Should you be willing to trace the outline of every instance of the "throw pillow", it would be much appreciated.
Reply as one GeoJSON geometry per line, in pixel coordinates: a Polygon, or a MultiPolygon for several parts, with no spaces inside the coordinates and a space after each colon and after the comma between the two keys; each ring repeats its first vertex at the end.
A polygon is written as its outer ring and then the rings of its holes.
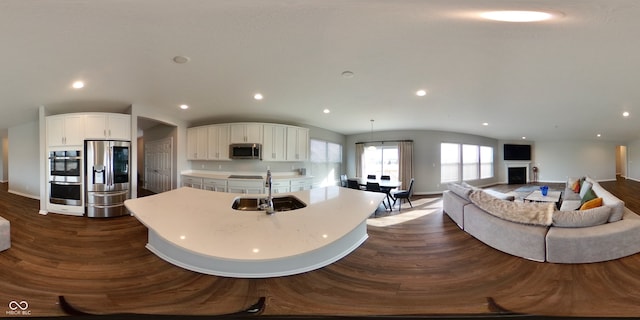
{"type": "Polygon", "coordinates": [[[583,204],[582,205],[579,210],[586,210],[602,206],[603,203],[603,199],[600,197],[588,201],[583,204]]]}
{"type": "Polygon", "coordinates": [[[596,208],[578,211],[555,211],[553,214],[553,226],[560,227],[569,227],[573,228],[582,227],[587,227],[605,224],[608,220],[611,212],[611,208],[606,206],[602,206],[596,208]]]}
{"type": "Polygon", "coordinates": [[[589,189],[582,198],[581,203],[581,205],[586,203],[586,202],[594,199],[598,197],[597,196],[594,191],[590,188],[589,189]]]}
{"type": "Polygon", "coordinates": [[[591,190],[592,185],[590,182],[586,181],[584,182],[583,182],[580,188],[580,192],[579,194],[580,198],[583,198],[587,191],[590,190],[591,190]]]}
{"type": "Polygon", "coordinates": [[[571,190],[575,193],[579,193],[580,191],[580,182],[581,181],[577,180],[573,182],[573,183],[570,187],[571,190]]]}

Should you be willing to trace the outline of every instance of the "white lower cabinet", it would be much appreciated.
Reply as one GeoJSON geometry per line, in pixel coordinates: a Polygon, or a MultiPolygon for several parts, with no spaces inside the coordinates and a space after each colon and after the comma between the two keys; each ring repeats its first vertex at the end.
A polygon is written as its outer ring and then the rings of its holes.
{"type": "Polygon", "coordinates": [[[221,192],[227,192],[227,180],[225,179],[214,179],[204,178],[203,181],[203,189],[212,191],[221,192]]]}
{"type": "Polygon", "coordinates": [[[296,179],[292,179],[290,183],[291,189],[290,191],[293,192],[305,190],[310,190],[312,187],[312,179],[310,178],[298,178],[296,179]]]}
{"type": "MultiPolygon", "coordinates": [[[[291,192],[290,184],[290,180],[274,180],[272,183],[272,193],[274,194],[291,192]]],[[[268,189],[265,187],[264,193],[268,193],[268,189]]]]}
{"type": "Polygon", "coordinates": [[[202,189],[203,187],[203,178],[194,177],[188,176],[182,176],[182,186],[185,187],[189,187],[198,189],[202,189]]]}
{"type": "Polygon", "coordinates": [[[231,179],[227,181],[228,192],[232,193],[251,194],[260,194],[264,193],[264,181],[260,180],[235,180],[231,179]]]}

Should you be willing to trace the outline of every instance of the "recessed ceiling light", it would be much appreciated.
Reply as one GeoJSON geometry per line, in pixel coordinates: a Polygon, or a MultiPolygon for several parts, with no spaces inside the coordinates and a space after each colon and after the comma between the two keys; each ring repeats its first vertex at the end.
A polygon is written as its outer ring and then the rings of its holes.
{"type": "Polygon", "coordinates": [[[183,104],[179,106],[181,108],[179,109],[185,110],[189,108],[189,106],[185,104],[183,104]]]}
{"type": "Polygon", "coordinates": [[[623,112],[623,114],[621,114],[625,117],[627,117],[631,114],[628,112],[623,112]]]}
{"type": "Polygon", "coordinates": [[[481,14],[483,18],[496,21],[513,22],[534,22],[548,20],[554,17],[552,13],[537,11],[491,11],[489,12],[485,12],[481,14]]]}
{"type": "Polygon", "coordinates": [[[323,113],[328,114],[331,112],[328,108],[325,108],[323,111],[323,113]]]}
{"type": "Polygon", "coordinates": [[[352,78],[354,77],[354,73],[351,71],[345,71],[341,73],[342,77],[347,78],[352,78]]]}
{"type": "Polygon", "coordinates": [[[490,124],[486,122],[485,122],[481,124],[484,126],[488,126],[490,124]]]}
{"type": "Polygon", "coordinates": [[[185,56],[176,56],[172,59],[175,63],[179,64],[183,64],[186,63],[190,61],[190,58],[185,56]]]}
{"type": "Polygon", "coordinates": [[[261,93],[257,93],[254,95],[254,99],[257,100],[261,100],[263,99],[263,95],[261,93]]]}
{"type": "Polygon", "coordinates": [[[601,134],[597,134],[597,137],[601,137],[601,134]]]}
{"type": "Polygon", "coordinates": [[[84,83],[83,81],[75,81],[74,83],[73,81],[72,87],[75,89],[79,89],[83,88],[85,84],[84,83]]]}
{"type": "Polygon", "coordinates": [[[527,138],[524,136],[521,138],[524,140],[527,138]]]}
{"type": "Polygon", "coordinates": [[[421,97],[426,95],[427,94],[426,90],[421,90],[423,89],[419,90],[416,93],[416,95],[421,97]]]}

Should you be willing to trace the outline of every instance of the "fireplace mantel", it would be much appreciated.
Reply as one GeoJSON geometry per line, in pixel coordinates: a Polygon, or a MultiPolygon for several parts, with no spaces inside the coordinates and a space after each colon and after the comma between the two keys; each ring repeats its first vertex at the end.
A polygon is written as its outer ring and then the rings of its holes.
{"type": "Polygon", "coordinates": [[[504,161],[505,166],[504,167],[504,176],[507,181],[508,181],[508,169],[511,168],[522,168],[522,167],[526,168],[526,182],[528,183],[531,181],[530,176],[530,172],[531,162],[529,161],[504,161]]]}

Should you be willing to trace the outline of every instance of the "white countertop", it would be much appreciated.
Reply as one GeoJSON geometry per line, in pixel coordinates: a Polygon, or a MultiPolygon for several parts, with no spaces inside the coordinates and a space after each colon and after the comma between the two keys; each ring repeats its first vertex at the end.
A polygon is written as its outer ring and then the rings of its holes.
{"type": "Polygon", "coordinates": [[[283,259],[317,250],[337,241],[363,224],[379,205],[385,195],[380,193],[375,193],[338,187],[328,187],[288,193],[297,197],[308,205],[305,208],[268,215],[263,211],[239,211],[232,209],[233,200],[238,197],[252,197],[250,195],[216,192],[184,187],[156,195],[124,201],[126,206],[136,218],[170,245],[198,254],[218,259],[236,261],[264,261],[283,259]]]}

